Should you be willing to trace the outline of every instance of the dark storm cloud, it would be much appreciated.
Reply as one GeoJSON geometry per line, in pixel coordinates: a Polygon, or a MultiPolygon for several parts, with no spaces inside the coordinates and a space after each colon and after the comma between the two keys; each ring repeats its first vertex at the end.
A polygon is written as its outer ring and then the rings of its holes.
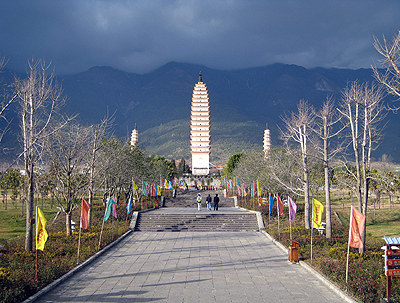
{"type": "Polygon", "coordinates": [[[42,58],[53,63],[57,73],[76,73],[97,65],[105,65],[128,71],[141,73],[149,71],[171,61],[202,64],[219,69],[233,69],[271,64],[277,62],[295,64],[307,67],[341,67],[350,68],[369,67],[379,57],[373,46],[373,35],[381,38],[383,34],[390,39],[400,28],[400,1],[352,0],[332,1],[308,0],[300,1],[232,0],[218,1],[196,0],[166,1],[160,0],[124,1],[120,0],[30,1],[2,0],[0,14],[0,54],[9,58],[8,68],[23,70],[28,58],[42,58]]]}

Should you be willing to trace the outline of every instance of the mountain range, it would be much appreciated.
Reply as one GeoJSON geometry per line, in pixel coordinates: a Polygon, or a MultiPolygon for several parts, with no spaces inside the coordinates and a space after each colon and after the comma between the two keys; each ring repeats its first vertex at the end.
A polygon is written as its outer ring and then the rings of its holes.
{"type": "MultiPolygon", "coordinates": [[[[190,112],[192,92],[200,71],[209,91],[211,112],[211,151],[210,161],[215,164],[224,164],[231,154],[262,149],[264,129],[268,126],[271,131],[273,145],[280,145],[278,126],[282,125],[281,116],[297,110],[297,104],[301,98],[318,108],[328,96],[333,96],[336,100],[340,100],[342,91],[350,81],[373,82],[372,69],[333,69],[318,68],[308,69],[294,65],[276,64],[260,67],[228,71],[211,69],[201,65],[171,62],[149,73],[143,75],[121,71],[108,67],[94,67],[82,73],[64,76],[57,76],[63,87],[67,100],[64,110],[69,114],[79,114],[77,119],[84,124],[97,123],[108,114],[115,117],[113,132],[115,136],[128,140],[132,130],[136,124],[139,134],[139,145],[146,148],[148,152],[172,159],[179,159],[183,157],[190,162],[190,112]]],[[[387,158],[400,163],[400,156],[397,150],[400,146],[400,137],[397,130],[400,125],[400,118],[391,112],[387,119],[386,135],[378,150],[373,153],[374,159],[387,158]]],[[[3,84],[7,85],[11,80],[11,72],[6,70],[3,74],[3,84]]],[[[15,146],[15,140],[11,139],[12,131],[2,144],[6,146],[15,146]]],[[[10,128],[18,130],[18,122],[10,128]]]]}

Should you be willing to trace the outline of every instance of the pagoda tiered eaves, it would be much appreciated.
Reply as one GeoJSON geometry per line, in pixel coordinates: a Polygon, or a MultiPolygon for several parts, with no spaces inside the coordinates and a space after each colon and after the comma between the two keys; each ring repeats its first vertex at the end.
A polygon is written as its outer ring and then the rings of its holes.
{"type": "Polygon", "coordinates": [[[190,140],[192,159],[192,173],[196,175],[207,175],[209,171],[210,137],[210,110],[208,90],[206,84],[202,82],[202,77],[200,72],[199,77],[199,82],[195,85],[192,96],[191,113],[190,140]]]}

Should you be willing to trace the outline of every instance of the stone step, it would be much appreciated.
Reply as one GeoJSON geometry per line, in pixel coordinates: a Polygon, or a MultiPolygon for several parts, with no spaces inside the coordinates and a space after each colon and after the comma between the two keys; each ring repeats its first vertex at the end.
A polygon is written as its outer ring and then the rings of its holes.
{"type": "Polygon", "coordinates": [[[139,213],[138,219],[135,228],[136,231],[249,231],[258,230],[258,226],[257,219],[255,214],[158,214],[149,212],[147,213],[139,213]]]}
{"type": "MultiPolygon", "coordinates": [[[[179,191],[175,198],[165,197],[164,207],[179,208],[184,208],[193,207],[197,208],[197,204],[196,199],[198,193],[202,194],[202,207],[206,207],[206,202],[205,200],[208,195],[210,195],[213,201],[215,194],[218,194],[220,199],[219,207],[235,207],[233,198],[224,198],[221,191],[209,191],[189,191],[181,193],[179,191]]],[[[214,203],[212,201],[212,208],[214,203]]]]}

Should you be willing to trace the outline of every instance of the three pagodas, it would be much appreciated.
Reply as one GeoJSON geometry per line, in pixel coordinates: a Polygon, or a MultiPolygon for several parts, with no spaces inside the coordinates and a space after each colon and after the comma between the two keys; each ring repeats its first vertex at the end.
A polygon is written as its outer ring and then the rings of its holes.
{"type": "MultiPolygon", "coordinates": [[[[199,81],[194,87],[192,96],[191,111],[190,138],[190,144],[192,159],[192,175],[209,175],[209,160],[211,145],[211,135],[210,137],[211,128],[209,93],[206,85],[203,81],[201,71],[199,74],[199,81]]],[[[269,128],[268,130],[268,126],[264,133],[264,152],[267,153],[271,145],[269,128]]],[[[135,125],[135,129],[132,131],[131,140],[132,146],[138,144],[138,133],[135,125]]]]}

